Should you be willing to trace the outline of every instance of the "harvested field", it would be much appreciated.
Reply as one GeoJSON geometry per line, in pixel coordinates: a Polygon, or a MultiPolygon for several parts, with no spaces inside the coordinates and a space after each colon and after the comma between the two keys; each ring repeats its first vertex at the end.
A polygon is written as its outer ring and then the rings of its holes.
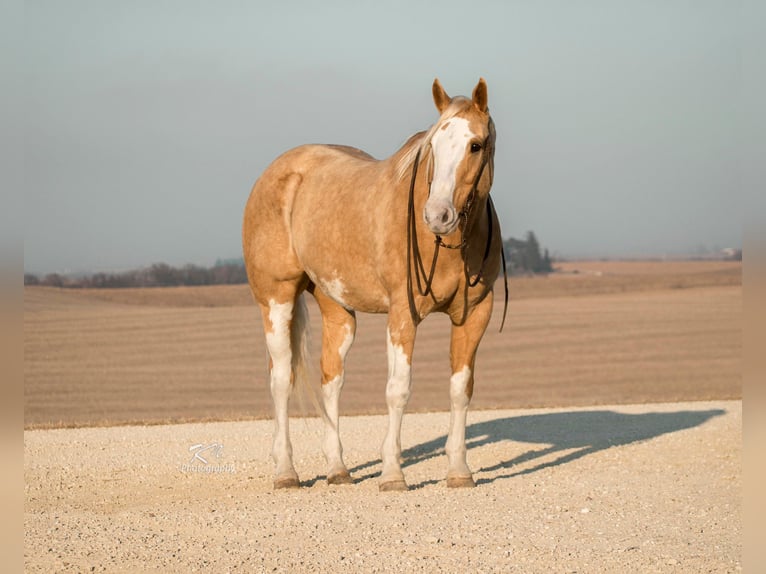
{"type": "MultiPolygon", "coordinates": [[[[262,572],[665,572],[736,572],[742,570],[741,266],[693,268],[661,263],[640,270],[632,264],[603,271],[583,265],[578,272],[544,278],[514,278],[506,331],[500,335],[498,309],[480,347],[475,394],[466,429],[468,458],[478,488],[448,490],[444,484],[448,396],[448,319],[432,316],[421,326],[414,359],[414,390],[408,411],[435,411],[405,415],[402,431],[403,465],[410,493],[378,493],[379,451],[386,423],[384,393],[386,370],[384,316],[360,315],[357,340],[348,360],[348,381],[340,405],[341,417],[345,459],[357,483],[340,487],[326,485],[320,422],[309,417],[291,424],[296,466],[303,483],[298,491],[272,491],[271,421],[253,419],[270,415],[265,351],[258,312],[244,287],[89,291],[25,288],[24,570],[30,572],[178,572],[201,571],[262,572]],[[190,458],[192,448],[216,445],[218,458],[202,464],[190,458]]],[[[313,331],[319,333],[320,315],[309,297],[313,331]]],[[[309,400],[294,412],[313,415],[309,400]]]]}
{"type": "MultiPolygon", "coordinates": [[[[511,279],[511,304],[504,334],[498,333],[502,292],[500,285],[495,313],[479,352],[473,408],[505,408],[607,404],[741,398],[741,264],[725,262],[576,262],[563,264],[566,274],[511,279]]],[[[245,285],[216,287],[119,290],[61,290],[37,287],[25,289],[25,424],[26,428],[259,418],[271,415],[266,356],[259,314],[245,285]]],[[[360,315],[357,338],[348,360],[347,383],[341,401],[341,415],[385,412],[385,316],[360,315]]],[[[408,411],[448,410],[448,319],[432,315],[420,327],[413,366],[414,388],[408,411]]],[[[318,335],[321,326],[319,313],[309,296],[313,332],[318,335]]],[[[314,414],[308,399],[302,408],[296,400],[293,410],[299,414],[314,414]]]]}
{"type": "MultiPolygon", "coordinates": [[[[742,267],[740,262],[714,261],[583,261],[558,263],[554,266],[560,271],[547,276],[516,276],[509,279],[511,300],[564,297],[671,289],[686,289],[695,287],[742,286],[742,267]]],[[[251,306],[253,302],[248,285],[223,285],[217,286],[150,288],[49,290],[49,304],[57,302],[66,306],[101,301],[130,305],[157,307],[214,307],[251,306]]],[[[39,298],[34,305],[40,306],[39,298]]]]}

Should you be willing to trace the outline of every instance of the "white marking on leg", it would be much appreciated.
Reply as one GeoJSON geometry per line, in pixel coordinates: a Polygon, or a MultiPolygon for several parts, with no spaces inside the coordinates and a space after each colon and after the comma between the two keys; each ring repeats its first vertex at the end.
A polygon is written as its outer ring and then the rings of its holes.
{"type": "Polygon", "coordinates": [[[343,341],[340,345],[338,351],[341,361],[342,369],[341,373],[322,386],[323,397],[327,419],[325,426],[325,433],[323,445],[323,450],[329,466],[329,476],[333,474],[347,470],[342,458],[342,446],[339,434],[339,397],[344,384],[344,372],[345,358],[354,340],[354,333],[351,325],[347,324],[344,327],[346,334],[343,341]]]}
{"type": "Polygon", "coordinates": [[[392,480],[404,480],[400,465],[401,451],[401,442],[400,437],[403,412],[410,395],[411,371],[410,361],[402,346],[393,344],[390,334],[387,330],[388,372],[388,379],[386,391],[386,397],[389,414],[389,422],[388,429],[382,448],[382,456],[383,468],[381,477],[383,481],[392,480]]]}
{"type": "Polygon", "coordinates": [[[270,382],[271,392],[275,410],[275,428],[272,452],[272,456],[276,465],[276,477],[282,477],[296,474],[292,462],[292,448],[289,436],[288,405],[291,392],[292,364],[292,354],[290,332],[290,324],[293,312],[293,304],[289,302],[280,304],[270,299],[269,304],[269,318],[272,328],[270,332],[266,333],[266,342],[272,363],[270,382]]]}
{"type": "Polygon", "coordinates": [[[471,476],[471,472],[467,464],[466,457],[465,432],[468,406],[471,401],[466,393],[466,387],[471,377],[471,369],[465,365],[461,370],[454,373],[450,379],[451,412],[449,433],[445,449],[449,461],[448,476],[462,477],[471,476]]]}
{"type": "Polygon", "coordinates": [[[344,325],[344,329],[346,333],[343,341],[339,347],[339,351],[340,358],[343,364],[345,364],[345,359],[348,352],[354,340],[354,333],[351,325],[349,324],[344,325]]]}
{"type": "Polygon", "coordinates": [[[339,398],[344,382],[342,375],[338,375],[328,382],[322,385],[322,390],[325,407],[328,419],[325,425],[325,432],[323,446],[323,451],[327,460],[331,474],[345,467],[342,461],[342,447],[339,435],[339,415],[338,408],[339,398]]]}

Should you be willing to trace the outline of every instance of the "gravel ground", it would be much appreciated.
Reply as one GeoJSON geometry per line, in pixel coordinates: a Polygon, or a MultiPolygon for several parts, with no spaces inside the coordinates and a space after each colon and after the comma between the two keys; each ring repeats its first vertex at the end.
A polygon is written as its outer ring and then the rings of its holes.
{"type": "Polygon", "coordinates": [[[294,491],[272,491],[272,464],[269,457],[272,422],[265,421],[25,431],[25,570],[31,572],[172,572],[205,571],[228,572],[732,572],[741,571],[742,540],[742,401],[716,401],[585,408],[479,411],[469,413],[469,458],[478,486],[469,490],[448,490],[445,485],[446,459],[443,450],[449,413],[406,414],[402,433],[406,475],[412,490],[405,493],[378,493],[379,451],[387,420],[381,416],[349,417],[340,421],[346,461],[358,483],[348,486],[326,485],[317,419],[299,419],[291,422],[296,465],[305,487],[294,491]]]}

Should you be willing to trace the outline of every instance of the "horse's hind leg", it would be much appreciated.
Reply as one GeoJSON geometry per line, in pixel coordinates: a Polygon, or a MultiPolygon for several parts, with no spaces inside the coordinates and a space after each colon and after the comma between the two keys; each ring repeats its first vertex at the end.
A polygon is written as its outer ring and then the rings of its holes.
{"type": "Polygon", "coordinates": [[[319,288],[315,288],[314,293],[322,314],[323,326],[321,368],[322,374],[322,392],[326,414],[323,450],[329,467],[327,476],[328,484],[351,484],[353,481],[342,458],[342,447],[339,435],[339,400],[344,381],[345,357],[353,342],[356,328],[356,320],[353,312],[346,309],[325,295],[319,288]]]}
{"type": "Polygon", "coordinates": [[[304,301],[292,289],[291,293],[280,293],[280,297],[270,298],[267,303],[260,303],[267,347],[270,355],[270,385],[275,415],[275,428],[273,441],[272,454],[276,467],[274,488],[297,488],[300,483],[292,462],[292,447],[289,435],[288,404],[296,372],[296,365],[301,352],[299,346],[300,338],[307,321],[304,301]]]}

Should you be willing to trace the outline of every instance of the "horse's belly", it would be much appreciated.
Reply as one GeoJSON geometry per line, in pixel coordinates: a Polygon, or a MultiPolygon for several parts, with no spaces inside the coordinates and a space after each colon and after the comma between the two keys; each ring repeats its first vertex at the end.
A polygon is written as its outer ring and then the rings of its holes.
{"type": "Polygon", "coordinates": [[[383,313],[389,310],[389,299],[382,287],[374,282],[361,282],[357,280],[350,280],[337,273],[329,273],[321,274],[306,268],[309,277],[322,292],[337,303],[350,310],[372,313],[383,313]]]}

